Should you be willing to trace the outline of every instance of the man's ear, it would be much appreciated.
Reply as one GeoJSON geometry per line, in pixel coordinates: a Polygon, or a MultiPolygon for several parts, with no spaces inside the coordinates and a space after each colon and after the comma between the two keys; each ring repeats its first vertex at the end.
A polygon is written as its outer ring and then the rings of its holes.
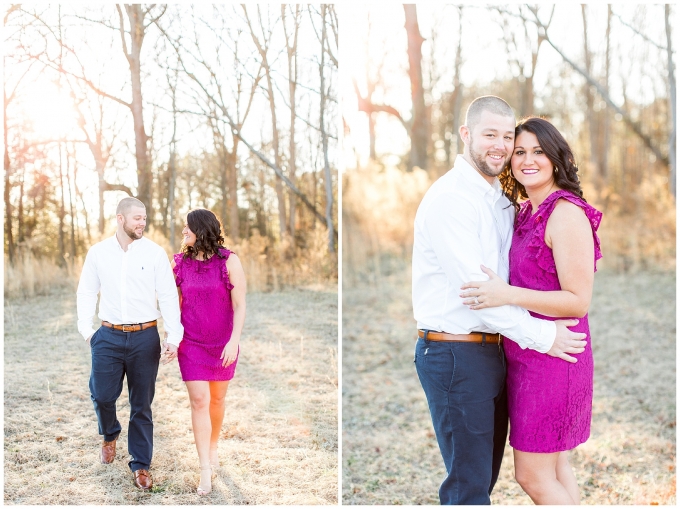
{"type": "Polygon", "coordinates": [[[464,125],[461,125],[459,129],[459,134],[461,138],[465,145],[469,145],[470,134],[468,126],[464,125]]]}

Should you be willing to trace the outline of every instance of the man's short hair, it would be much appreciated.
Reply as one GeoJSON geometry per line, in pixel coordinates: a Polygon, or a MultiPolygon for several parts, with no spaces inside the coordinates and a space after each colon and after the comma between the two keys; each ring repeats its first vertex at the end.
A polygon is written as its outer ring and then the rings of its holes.
{"type": "Polygon", "coordinates": [[[515,113],[507,102],[499,97],[491,95],[477,97],[468,107],[466,114],[465,124],[471,132],[479,122],[483,111],[488,111],[494,114],[509,117],[515,117],[515,113]]]}
{"type": "Polygon", "coordinates": [[[116,215],[122,214],[123,216],[127,215],[132,207],[140,207],[145,209],[144,203],[138,199],[133,197],[126,197],[121,200],[118,205],[116,211],[116,215]]]}

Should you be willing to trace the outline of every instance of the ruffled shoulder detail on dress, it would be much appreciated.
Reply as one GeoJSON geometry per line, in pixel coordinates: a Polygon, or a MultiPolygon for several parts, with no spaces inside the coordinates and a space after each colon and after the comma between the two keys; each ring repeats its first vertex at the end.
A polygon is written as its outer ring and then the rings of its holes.
{"type": "Polygon", "coordinates": [[[173,268],[173,272],[175,276],[176,286],[180,286],[183,281],[182,271],[182,267],[184,254],[182,253],[178,253],[173,255],[173,257],[175,264],[173,268]]]}
{"type": "Polygon", "coordinates": [[[218,258],[220,263],[221,279],[225,282],[227,290],[231,291],[234,287],[230,280],[228,270],[226,265],[226,261],[227,261],[231,253],[231,251],[225,248],[220,248],[219,252],[224,258],[218,258]]]}
{"type": "Polygon", "coordinates": [[[524,218],[525,224],[535,225],[531,239],[526,246],[534,251],[538,265],[545,271],[556,273],[556,268],[551,249],[545,243],[545,231],[547,222],[559,199],[564,199],[582,208],[591,225],[594,242],[594,271],[597,271],[597,261],[602,258],[600,240],[596,233],[602,220],[602,213],[590,205],[581,198],[566,190],[558,190],[546,198],[533,216],[529,214],[524,218]]]}

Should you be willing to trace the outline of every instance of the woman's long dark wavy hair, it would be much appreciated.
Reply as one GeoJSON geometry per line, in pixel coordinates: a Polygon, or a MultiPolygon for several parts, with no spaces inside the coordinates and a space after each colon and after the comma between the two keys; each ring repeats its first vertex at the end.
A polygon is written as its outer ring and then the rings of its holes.
{"type": "Polygon", "coordinates": [[[208,260],[213,254],[225,259],[225,254],[220,253],[220,248],[224,248],[224,238],[221,234],[221,226],[220,222],[213,212],[205,209],[196,209],[189,212],[187,216],[187,224],[189,228],[196,236],[196,240],[193,246],[182,245],[182,252],[185,258],[195,259],[199,252],[203,252],[203,258],[208,260]]]}
{"type": "MultiPolygon", "coordinates": [[[[566,190],[585,200],[577,173],[578,169],[572,152],[567,142],[558,130],[547,120],[537,117],[532,117],[520,120],[515,129],[515,140],[523,132],[529,132],[535,135],[541,148],[554,167],[553,175],[557,186],[561,189],[566,190]]],[[[500,182],[504,192],[517,211],[519,210],[518,198],[528,199],[528,195],[523,185],[518,182],[512,174],[510,161],[499,176],[500,182]]]]}

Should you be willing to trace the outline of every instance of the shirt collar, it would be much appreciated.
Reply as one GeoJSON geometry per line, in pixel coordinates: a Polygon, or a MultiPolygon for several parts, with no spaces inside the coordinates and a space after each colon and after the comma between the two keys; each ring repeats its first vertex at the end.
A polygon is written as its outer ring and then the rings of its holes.
{"type": "Polygon", "coordinates": [[[491,184],[474,168],[470,164],[460,153],[456,158],[454,165],[454,169],[462,175],[472,186],[485,195],[489,195],[493,202],[497,201],[502,196],[502,192],[499,180],[496,177],[491,184]]]}
{"type": "MultiPolygon", "coordinates": [[[[145,239],[146,238],[142,236],[140,239],[134,240],[131,243],[128,247],[128,250],[132,249],[142,243],[145,239]]],[[[123,251],[123,249],[119,242],[117,238],[116,233],[113,233],[115,234],[111,237],[111,241],[117,246],[117,248],[123,251]]]]}

